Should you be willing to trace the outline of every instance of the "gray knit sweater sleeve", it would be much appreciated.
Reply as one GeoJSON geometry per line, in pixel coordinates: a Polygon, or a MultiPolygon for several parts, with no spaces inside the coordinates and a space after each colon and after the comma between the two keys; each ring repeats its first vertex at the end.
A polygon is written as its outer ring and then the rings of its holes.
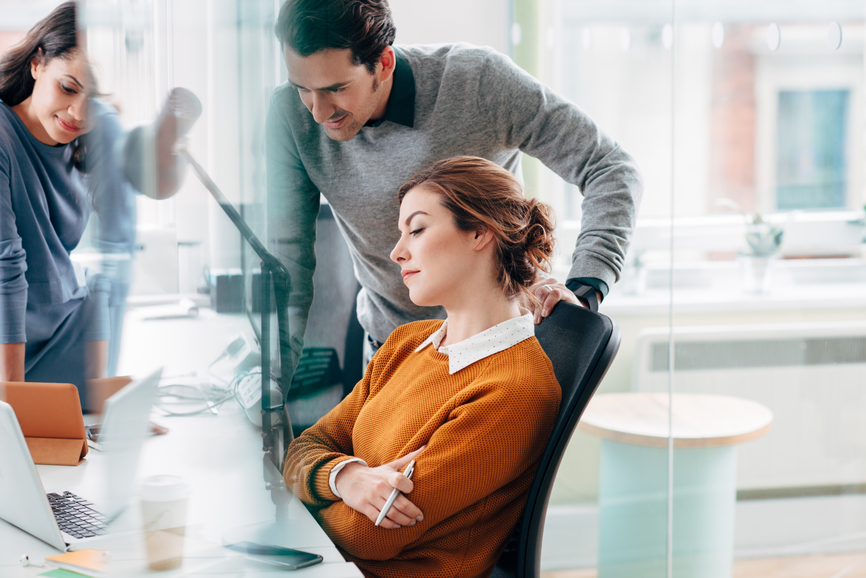
{"type": "Polygon", "coordinates": [[[269,249],[285,266],[290,275],[291,291],[289,299],[289,335],[292,366],[288,370],[293,374],[300,358],[309,310],[313,299],[313,276],[316,264],[315,250],[316,220],[320,205],[320,193],[310,179],[299,157],[293,134],[293,121],[289,118],[292,108],[286,103],[292,94],[292,89],[285,85],[276,89],[272,96],[267,116],[266,127],[267,189],[267,234],[269,249]]]}
{"type": "Polygon", "coordinates": [[[581,230],[573,254],[573,264],[567,278],[597,278],[612,286],[619,277],[642,195],[643,185],[635,160],[613,140],[601,131],[591,118],[577,106],[539,82],[503,55],[489,49],[485,63],[479,71],[478,109],[489,114],[496,134],[490,136],[500,139],[505,148],[518,148],[525,153],[537,158],[564,180],[577,186],[583,194],[581,230]]]}

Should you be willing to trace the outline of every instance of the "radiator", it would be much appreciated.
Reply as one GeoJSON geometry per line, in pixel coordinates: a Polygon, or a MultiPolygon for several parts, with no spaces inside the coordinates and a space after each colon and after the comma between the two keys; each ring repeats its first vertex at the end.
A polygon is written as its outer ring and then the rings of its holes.
{"type": "MultiPolygon", "coordinates": [[[[761,402],[774,412],[772,431],[764,437],[741,445],[738,469],[738,489],[766,489],[825,486],[836,487],[866,483],[866,322],[853,323],[734,326],[679,327],[674,330],[673,393],[703,393],[735,396],[761,402]]],[[[651,328],[639,334],[633,371],[632,390],[640,392],[666,392],[668,387],[669,328],[651,328]]]]}

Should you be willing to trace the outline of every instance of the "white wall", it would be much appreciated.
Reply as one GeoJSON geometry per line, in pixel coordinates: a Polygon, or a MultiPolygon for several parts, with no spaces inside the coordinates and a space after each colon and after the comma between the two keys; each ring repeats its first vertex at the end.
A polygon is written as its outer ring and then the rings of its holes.
{"type": "Polygon", "coordinates": [[[436,2],[420,2],[416,0],[389,0],[397,30],[396,44],[433,44],[463,41],[478,45],[490,46],[499,51],[508,54],[510,50],[509,33],[511,22],[511,0],[440,0],[436,2]]]}

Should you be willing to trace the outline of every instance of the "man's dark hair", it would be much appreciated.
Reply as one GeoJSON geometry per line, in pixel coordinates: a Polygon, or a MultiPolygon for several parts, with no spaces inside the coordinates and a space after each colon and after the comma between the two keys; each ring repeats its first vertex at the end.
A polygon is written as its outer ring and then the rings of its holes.
{"type": "Polygon", "coordinates": [[[275,33],[283,48],[288,47],[303,58],[326,49],[351,49],[353,62],[357,65],[365,65],[371,74],[375,71],[375,67],[384,49],[393,43],[396,31],[387,0],[287,0],[281,7],[275,27],[275,33]]]}

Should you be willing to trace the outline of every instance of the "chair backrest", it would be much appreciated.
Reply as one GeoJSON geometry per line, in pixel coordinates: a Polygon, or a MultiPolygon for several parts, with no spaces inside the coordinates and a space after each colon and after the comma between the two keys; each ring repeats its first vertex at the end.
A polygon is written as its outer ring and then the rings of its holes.
{"type": "Polygon", "coordinates": [[[317,263],[313,278],[314,296],[310,309],[304,337],[304,348],[330,348],[336,351],[343,375],[344,395],[349,393],[363,376],[363,350],[364,332],[357,319],[356,298],[360,285],[352,273],[353,264],[348,245],[339,229],[330,205],[322,204],[318,215],[315,248],[317,263]]]}
{"type": "Polygon", "coordinates": [[[565,450],[581,416],[615,357],[620,345],[620,328],[606,316],[575,305],[559,303],[548,318],[536,327],[536,336],[551,361],[562,392],[559,413],[529,493],[526,506],[511,542],[497,564],[493,577],[537,578],[540,574],[540,563],[544,521],[553,483],[565,450]]]}

